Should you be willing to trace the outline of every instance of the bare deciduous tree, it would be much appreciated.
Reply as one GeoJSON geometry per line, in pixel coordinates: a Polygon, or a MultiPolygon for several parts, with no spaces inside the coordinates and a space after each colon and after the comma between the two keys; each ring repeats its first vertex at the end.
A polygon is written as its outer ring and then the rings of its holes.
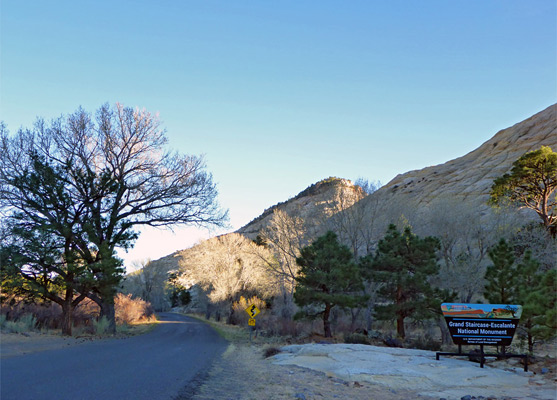
{"type": "Polygon", "coordinates": [[[296,258],[300,256],[300,249],[305,245],[306,237],[306,229],[304,221],[299,217],[292,217],[278,209],[273,212],[273,216],[269,225],[262,230],[261,237],[264,242],[275,255],[276,262],[272,263],[268,263],[268,267],[279,279],[284,292],[292,294],[295,286],[295,279],[297,275],[299,267],[296,262],[296,258]]]}
{"type": "Polygon", "coordinates": [[[189,285],[194,283],[202,288],[208,295],[210,301],[214,304],[224,304],[232,313],[232,304],[242,296],[256,295],[261,298],[268,298],[276,294],[276,280],[266,267],[264,259],[273,257],[269,251],[251,241],[240,234],[233,233],[206,240],[182,253],[182,258],[179,262],[181,271],[179,279],[189,285]]]}
{"type": "Polygon", "coordinates": [[[362,251],[367,255],[371,250],[373,241],[372,237],[377,215],[377,202],[366,197],[377,190],[380,186],[380,182],[371,182],[361,179],[357,181],[356,186],[359,190],[348,191],[344,190],[337,192],[331,207],[330,217],[326,223],[328,229],[334,231],[338,236],[340,242],[349,246],[357,261],[362,251]],[[361,201],[365,198],[366,201],[361,201]]]}
{"type": "Polygon", "coordinates": [[[464,302],[471,302],[474,296],[481,296],[483,289],[488,250],[492,246],[502,237],[509,237],[517,228],[514,213],[496,211],[489,215],[482,215],[479,210],[464,202],[454,198],[441,197],[435,200],[430,206],[431,212],[420,225],[423,232],[437,237],[440,241],[440,254],[442,259],[439,284],[443,287],[455,291],[458,295],[458,300],[464,302]]]}
{"type": "Polygon", "coordinates": [[[133,229],[141,225],[158,226],[173,226],[179,224],[210,225],[222,225],[228,216],[220,210],[216,200],[217,192],[210,173],[206,172],[203,158],[171,152],[165,149],[167,140],[157,116],[146,111],[129,108],[117,104],[114,108],[104,104],[96,113],[94,118],[82,109],[48,124],[39,119],[32,130],[20,130],[13,139],[3,132],[1,145],[2,174],[0,183],[4,212],[24,211],[33,205],[21,201],[25,196],[12,183],[30,163],[30,156],[35,153],[44,158],[49,164],[64,167],[68,175],[66,188],[75,204],[83,207],[85,211],[78,221],[79,230],[71,235],[72,245],[87,265],[95,284],[87,295],[100,306],[102,315],[107,317],[114,332],[114,295],[123,273],[120,260],[116,257],[115,247],[130,248],[138,234],[133,229]]]}
{"type": "Polygon", "coordinates": [[[124,292],[136,297],[140,298],[150,303],[156,311],[166,311],[170,306],[168,295],[165,290],[169,276],[169,272],[163,263],[152,263],[149,259],[141,262],[137,263],[137,270],[126,275],[123,284],[123,288],[124,292]]]}

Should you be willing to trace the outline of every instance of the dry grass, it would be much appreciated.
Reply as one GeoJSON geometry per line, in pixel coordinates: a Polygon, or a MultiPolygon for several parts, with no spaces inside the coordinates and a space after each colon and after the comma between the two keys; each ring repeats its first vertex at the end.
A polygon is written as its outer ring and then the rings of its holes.
{"type": "MultiPolygon", "coordinates": [[[[29,333],[35,331],[50,334],[61,334],[62,311],[60,306],[55,303],[27,303],[21,299],[13,297],[0,305],[0,329],[5,333],[29,333]]],[[[119,293],[115,299],[115,310],[118,336],[124,336],[142,334],[152,329],[157,321],[150,303],[144,301],[140,299],[134,299],[119,293]]],[[[98,321],[100,310],[97,304],[86,298],[75,309],[73,313],[73,321],[72,336],[77,337],[86,337],[105,336],[102,321],[98,321]]]]}

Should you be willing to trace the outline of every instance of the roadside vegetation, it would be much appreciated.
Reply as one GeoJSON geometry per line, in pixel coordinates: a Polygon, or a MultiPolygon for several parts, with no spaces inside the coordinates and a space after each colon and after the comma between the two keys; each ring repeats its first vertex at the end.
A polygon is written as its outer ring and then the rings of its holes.
{"type": "MultiPolygon", "coordinates": [[[[371,194],[380,186],[360,179],[357,190],[337,190],[331,198],[313,205],[316,213],[291,215],[277,207],[269,209],[270,221],[253,240],[236,233],[214,237],[180,253],[178,268],[147,261],[127,276],[115,249],[132,247],[137,237],[136,227],[185,225],[224,226],[228,214],[218,207],[216,188],[202,158],[174,153],[165,147],[166,137],[158,119],[146,111],[104,105],[92,115],[81,109],[49,124],[39,119],[33,128],[22,129],[12,136],[0,122],[0,275],[2,295],[1,331],[59,329],[63,335],[114,335],[118,330],[130,332],[141,322],[153,322],[154,311],[177,310],[210,320],[227,339],[249,338],[247,306],[258,308],[252,340],[282,343],[317,341],[405,346],[436,350],[453,346],[439,306],[442,302],[522,304],[525,313],[515,340],[516,346],[533,354],[536,344],[552,338],[557,331],[556,304],[556,221],[557,155],[548,146],[521,156],[510,172],[494,181],[489,201],[493,208],[487,216],[453,198],[433,198],[426,211],[418,213],[411,198],[398,200],[381,210],[371,194]],[[520,212],[536,212],[540,222],[525,222],[520,212]]],[[[305,193],[316,193],[324,184],[333,187],[338,178],[330,178],[309,187],[305,193]]]]}
{"type": "MultiPolygon", "coordinates": [[[[84,301],[74,312],[72,336],[77,337],[100,337],[114,335],[135,335],[144,333],[152,329],[158,321],[150,304],[140,299],[132,299],[130,295],[118,294],[115,299],[116,321],[116,332],[111,332],[109,328],[109,321],[104,317],[99,317],[100,312],[99,308],[94,302],[84,301]]],[[[27,303],[20,298],[14,297],[2,303],[0,310],[0,332],[5,333],[27,334],[32,332],[53,334],[61,333],[61,326],[62,313],[59,306],[55,303],[38,302],[32,303],[27,303]]]]}
{"type": "MultiPolygon", "coordinates": [[[[271,221],[252,242],[237,233],[207,240],[179,254],[179,268],[168,269],[164,264],[146,262],[133,279],[125,281],[128,292],[137,295],[151,283],[164,292],[166,308],[170,308],[170,295],[177,287],[188,292],[184,302],[173,302],[172,306],[210,322],[230,341],[250,341],[247,307],[254,304],[262,312],[255,317],[257,330],[252,332],[252,342],[267,345],[324,341],[411,347],[430,350],[455,349],[439,307],[442,302],[522,304],[524,312],[511,349],[506,351],[535,353],[537,347],[554,339],[556,331],[555,252],[556,243],[553,233],[556,169],[551,167],[556,154],[545,148],[532,154],[549,162],[528,166],[530,187],[535,187],[536,177],[541,177],[546,188],[538,199],[546,204],[540,223],[524,223],[520,209],[532,209],[519,202],[526,195],[514,196],[510,186],[501,189],[506,180],[496,179],[490,202],[494,210],[488,219],[454,199],[438,198],[431,203],[430,214],[415,215],[412,203],[395,203],[388,211],[379,213],[369,195],[377,187],[360,181],[365,190],[352,192],[357,198],[345,199],[346,193],[340,193],[323,207],[328,218],[307,219],[288,214],[277,208],[273,209],[271,221]],[[536,165],[543,170],[543,176],[531,171],[536,165]],[[361,207],[351,207],[357,201],[361,207]]],[[[529,152],[522,158],[532,159],[529,152]]],[[[151,286],[148,293],[156,293],[151,286]]]]}
{"type": "Polygon", "coordinates": [[[58,304],[62,314],[60,327],[64,335],[71,335],[74,324],[72,320],[77,307],[87,299],[97,304],[100,318],[106,317],[109,332],[116,333],[115,299],[125,272],[122,262],[116,255],[116,248],[129,249],[138,237],[135,228],[146,225],[161,227],[194,224],[200,226],[221,226],[227,221],[227,212],[221,210],[216,200],[217,191],[201,157],[176,153],[166,147],[167,139],[158,117],[146,111],[122,106],[105,104],[92,114],[80,108],[74,113],[49,122],[38,118],[33,127],[18,130],[13,136],[0,121],[0,276],[3,294],[13,294],[30,301],[40,300],[58,304]]]}

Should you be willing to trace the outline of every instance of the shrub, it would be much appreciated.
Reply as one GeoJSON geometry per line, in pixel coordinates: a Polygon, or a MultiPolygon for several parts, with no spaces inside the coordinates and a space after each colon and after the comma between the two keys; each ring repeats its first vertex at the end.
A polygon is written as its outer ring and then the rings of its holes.
{"type": "Polygon", "coordinates": [[[120,293],[115,297],[115,311],[117,324],[129,324],[136,323],[150,317],[154,313],[150,303],[138,298],[133,299],[131,294],[127,295],[120,293]]]}
{"type": "Polygon", "coordinates": [[[25,314],[20,316],[17,320],[13,321],[6,320],[6,316],[2,314],[3,320],[0,325],[3,331],[9,333],[22,333],[36,330],[37,322],[35,318],[32,314],[25,314]]]}
{"type": "Polygon", "coordinates": [[[93,320],[92,322],[94,329],[96,335],[100,336],[105,335],[108,331],[109,326],[109,322],[107,318],[103,316],[103,317],[97,320],[93,320]]]}
{"type": "Polygon", "coordinates": [[[351,333],[353,334],[349,334],[344,337],[344,342],[350,344],[364,344],[368,345],[372,343],[371,342],[367,335],[360,333],[351,333]]]}
{"type": "Polygon", "coordinates": [[[441,350],[441,344],[440,340],[436,340],[431,336],[427,334],[423,335],[420,335],[415,338],[409,342],[409,347],[417,349],[435,351],[441,350]]]}
{"type": "Polygon", "coordinates": [[[266,305],[265,301],[260,299],[256,295],[249,299],[244,298],[246,297],[241,296],[239,300],[233,303],[232,308],[232,314],[229,319],[229,323],[236,325],[243,325],[247,324],[247,320],[249,319],[249,315],[244,311],[247,307],[253,304],[262,312],[255,318],[261,318],[266,305]]]}
{"type": "Polygon", "coordinates": [[[265,328],[269,336],[284,336],[297,337],[301,331],[300,327],[305,322],[294,321],[290,319],[279,317],[273,317],[268,320],[266,324],[265,328]]]}
{"type": "Polygon", "coordinates": [[[279,348],[275,347],[269,347],[265,349],[264,354],[264,358],[268,358],[280,353],[281,351],[279,348]]]}
{"type": "Polygon", "coordinates": [[[32,331],[36,329],[37,323],[35,316],[32,314],[26,314],[19,318],[18,322],[24,331],[32,331]]]}
{"type": "Polygon", "coordinates": [[[61,308],[58,304],[50,302],[29,303],[13,296],[9,301],[4,302],[1,306],[2,312],[8,321],[18,321],[26,315],[33,315],[35,318],[35,324],[34,328],[55,329],[59,328],[61,323],[61,308]]]}
{"type": "Polygon", "coordinates": [[[14,321],[6,321],[3,327],[3,330],[7,333],[21,333],[22,331],[20,329],[19,325],[14,321]]]}

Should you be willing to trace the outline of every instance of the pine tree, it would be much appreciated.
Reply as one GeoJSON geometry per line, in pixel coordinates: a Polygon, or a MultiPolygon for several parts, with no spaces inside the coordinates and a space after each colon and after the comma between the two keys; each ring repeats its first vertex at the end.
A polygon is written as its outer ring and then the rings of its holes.
{"type": "Polygon", "coordinates": [[[293,300],[300,306],[314,309],[308,312],[298,313],[297,317],[305,316],[311,318],[322,317],[325,337],[332,337],[329,318],[332,308],[336,306],[343,308],[353,308],[366,305],[367,296],[360,294],[363,290],[363,282],[358,266],[353,260],[353,256],[348,248],[340,244],[335,233],[330,231],[310,245],[301,249],[301,256],[296,260],[301,269],[296,278],[296,286],[293,300]]]}
{"type": "Polygon", "coordinates": [[[556,199],[557,183],[557,153],[547,146],[542,146],[539,150],[528,152],[513,163],[513,167],[510,173],[496,179],[491,189],[490,198],[490,204],[497,205],[505,201],[509,201],[517,206],[535,211],[542,221],[547,230],[555,237],[557,233],[557,203],[556,199]]]}
{"type": "Polygon", "coordinates": [[[512,299],[516,297],[516,291],[517,269],[515,265],[515,258],[513,254],[513,250],[503,238],[497,245],[488,251],[488,255],[491,260],[493,265],[487,267],[485,278],[487,282],[485,287],[484,296],[491,304],[511,304],[512,299]]]}
{"type": "Polygon", "coordinates": [[[557,329],[557,289],[557,270],[550,270],[544,273],[539,271],[539,262],[533,258],[529,249],[525,253],[521,263],[515,264],[515,258],[513,254],[513,248],[502,239],[498,245],[489,251],[489,256],[493,263],[486,271],[486,290],[484,295],[491,304],[513,304],[522,305],[523,309],[519,327],[526,333],[529,353],[532,353],[536,338],[548,338],[554,336],[557,329]]]}
{"type": "Polygon", "coordinates": [[[379,243],[377,252],[373,258],[365,257],[361,262],[363,268],[368,270],[370,277],[375,281],[383,284],[378,294],[390,304],[376,305],[377,319],[397,319],[397,333],[401,338],[405,338],[404,320],[411,317],[417,319],[433,317],[439,309],[442,299],[447,297],[448,293],[432,287],[428,279],[439,272],[437,261],[436,251],[439,247],[439,241],[433,237],[421,238],[413,234],[408,226],[401,234],[394,225],[390,225],[386,235],[379,243]]]}
{"type": "Polygon", "coordinates": [[[541,275],[538,273],[539,267],[539,262],[531,257],[531,252],[527,250],[523,260],[517,267],[517,279],[516,296],[513,302],[523,306],[523,310],[519,327],[525,331],[527,338],[529,353],[533,352],[535,325],[535,319],[538,314],[544,311],[540,309],[541,303],[539,300],[539,288],[541,275]]]}
{"type": "Polygon", "coordinates": [[[534,338],[548,339],[555,336],[557,331],[557,270],[554,269],[538,275],[537,279],[539,283],[527,295],[524,301],[524,308],[527,315],[532,321],[532,326],[529,332],[533,338],[530,343],[530,336],[529,339],[529,352],[533,351],[534,338]]]}

